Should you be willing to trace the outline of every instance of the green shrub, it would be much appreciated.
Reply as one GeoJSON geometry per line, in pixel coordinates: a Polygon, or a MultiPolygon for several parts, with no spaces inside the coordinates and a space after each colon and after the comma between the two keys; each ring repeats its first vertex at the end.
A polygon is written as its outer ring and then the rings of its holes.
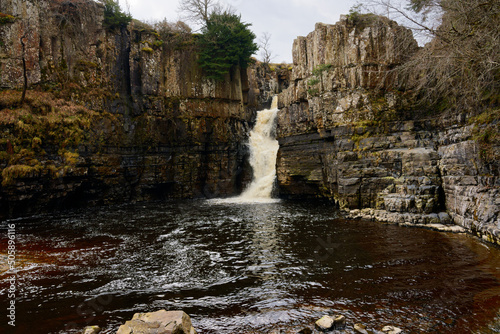
{"type": "Polygon", "coordinates": [[[332,66],[331,64],[322,64],[315,67],[312,72],[312,78],[307,81],[309,95],[313,96],[317,96],[321,90],[317,87],[313,87],[315,86],[322,82],[322,74],[324,71],[328,71],[332,66]]]}
{"type": "Polygon", "coordinates": [[[316,76],[320,76],[323,72],[328,70],[333,66],[330,64],[322,64],[317,66],[313,69],[312,74],[316,76]]]}
{"type": "Polygon", "coordinates": [[[378,20],[380,20],[380,17],[371,13],[368,13],[364,14],[360,12],[362,9],[362,5],[359,4],[354,6],[349,10],[349,14],[347,16],[349,24],[350,23],[357,28],[361,30],[377,21],[378,20]]]}
{"type": "Polygon", "coordinates": [[[309,86],[313,86],[319,83],[320,81],[317,77],[311,79],[307,82],[309,86]]]}
{"type": "Polygon", "coordinates": [[[153,46],[157,48],[163,47],[161,46],[164,44],[163,40],[157,40],[153,42],[153,46]]]}

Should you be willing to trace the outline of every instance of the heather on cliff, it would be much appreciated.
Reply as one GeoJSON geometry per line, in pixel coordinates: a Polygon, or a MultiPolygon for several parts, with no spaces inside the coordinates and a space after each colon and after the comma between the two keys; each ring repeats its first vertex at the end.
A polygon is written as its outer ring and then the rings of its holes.
{"type": "Polygon", "coordinates": [[[113,29],[125,27],[130,23],[132,19],[131,15],[123,12],[117,0],[98,0],[105,6],[104,13],[104,25],[109,29],[113,29]]]}

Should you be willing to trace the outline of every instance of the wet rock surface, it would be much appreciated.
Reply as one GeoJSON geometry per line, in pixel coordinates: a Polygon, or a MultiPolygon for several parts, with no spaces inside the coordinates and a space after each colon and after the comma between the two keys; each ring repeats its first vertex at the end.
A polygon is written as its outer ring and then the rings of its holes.
{"type": "Polygon", "coordinates": [[[97,334],[101,332],[101,330],[99,326],[88,326],[80,333],[83,334],[97,334]]]}
{"type": "Polygon", "coordinates": [[[291,86],[279,95],[278,136],[281,148],[278,154],[277,173],[281,196],[289,198],[328,198],[351,217],[371,219],[413,226],[425,226],[433,229],[456,232],[469,231],[491,242],[500,244],[500,207],[497,199],[500,186],[497,163],[487,163],[481,159],[479,143],[473,139],[475,126],[464,117],[451,118],[448,114],[427,118],[410,110],[403,94],[395,94],[392,88],[396,87],[398,77],[391,77],[387,69],[400,63],[417,50],[407,30],[384,18],[376,18],[368,25],[356,26],[344,18],[335,25],[317,24],[315,30],[306,37],[300,37],[293,43],[294,65],[291,86]],[[404,43],[407,47],[397,48],[404,43]]]}

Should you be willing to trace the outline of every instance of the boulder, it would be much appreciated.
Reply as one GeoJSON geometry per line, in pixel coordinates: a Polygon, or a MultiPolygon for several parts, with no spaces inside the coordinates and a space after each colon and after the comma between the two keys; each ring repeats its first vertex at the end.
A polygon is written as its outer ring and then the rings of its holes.
{"type": "Polygon", "coordinates": [[[151,313],[136,313],[131,320],[127,322],[119,328],[116,334],[196,334],[196,332],[192,326],[190,317],[184,311],[172,311],[161,310],[151,313]]]}
{"type": "Polygon", "coordinates": [[[346,320],[345,316],[341,315],[336,315],[334,318],[334,326],[333,324],[334,329],[344,329],[346,325],[346,320]]]}
{"type": "Polygon", "coordinates": [[[360,323],[358,323],[354,325],[354,332],[360,334],[366,334],[370,333],[366,330],[366,326],[360,323]]]}
{"type": "Polygon", "coordinates": [[[402,330],[400,328],[393,326],[385,326],[382,328],[382,332],[384,333],[391,334],[398,334],[402,333],[402,330]]]}
{"type": "Polygon", "coordinates": [[[98,326],[87,326],[82,332],[82,334],[98,334],[101,330],[102,329],[98,326]]]}
{"type": "Polygon", "coordinates": [[[324,316],[315,322],[315,325],[318,330],[323,331],[327,331],[333,329],[334,323],[334,319],[331,317],[327,315],[324,316]]]}

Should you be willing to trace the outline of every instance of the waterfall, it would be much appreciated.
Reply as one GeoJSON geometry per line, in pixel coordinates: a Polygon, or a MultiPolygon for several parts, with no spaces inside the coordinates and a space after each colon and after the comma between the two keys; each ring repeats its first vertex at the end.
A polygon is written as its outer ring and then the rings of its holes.
{"type": "Polygon", "coordinates": [[[279,144],[273,135],[275,127],[275,119],[278,113],[277,102],[277,96],[274,96],[272,101],[271,108],[262,110],[257,112],[256,124],[250,133],[248,145],[250,150],[250,162],[253,172],[253,177],[252,181],[240,196],[232,198],[215,200],[215,202],[222,203],[260,203],[277,202],[278,200],[271,197],[272,192],[276,175],[276,161],[279,144]]]}
{"type": "Polygon", "coordinates": [[[279,147],[279,143],[273,136],[273,131],[275,127],[275,119],[278,111],[277,104],[277,96],[274,96],[272,102],[271,109],[262,110],[257,113],[257,117],[255,127],[250,133],[249,141],[250,155],[250,164],[253,170],[253,177],[252,181],[246,190],[241,194],[240,199],[249,201],[271,199],[271,195],[276,175],[276,158],[279,147]]]}

